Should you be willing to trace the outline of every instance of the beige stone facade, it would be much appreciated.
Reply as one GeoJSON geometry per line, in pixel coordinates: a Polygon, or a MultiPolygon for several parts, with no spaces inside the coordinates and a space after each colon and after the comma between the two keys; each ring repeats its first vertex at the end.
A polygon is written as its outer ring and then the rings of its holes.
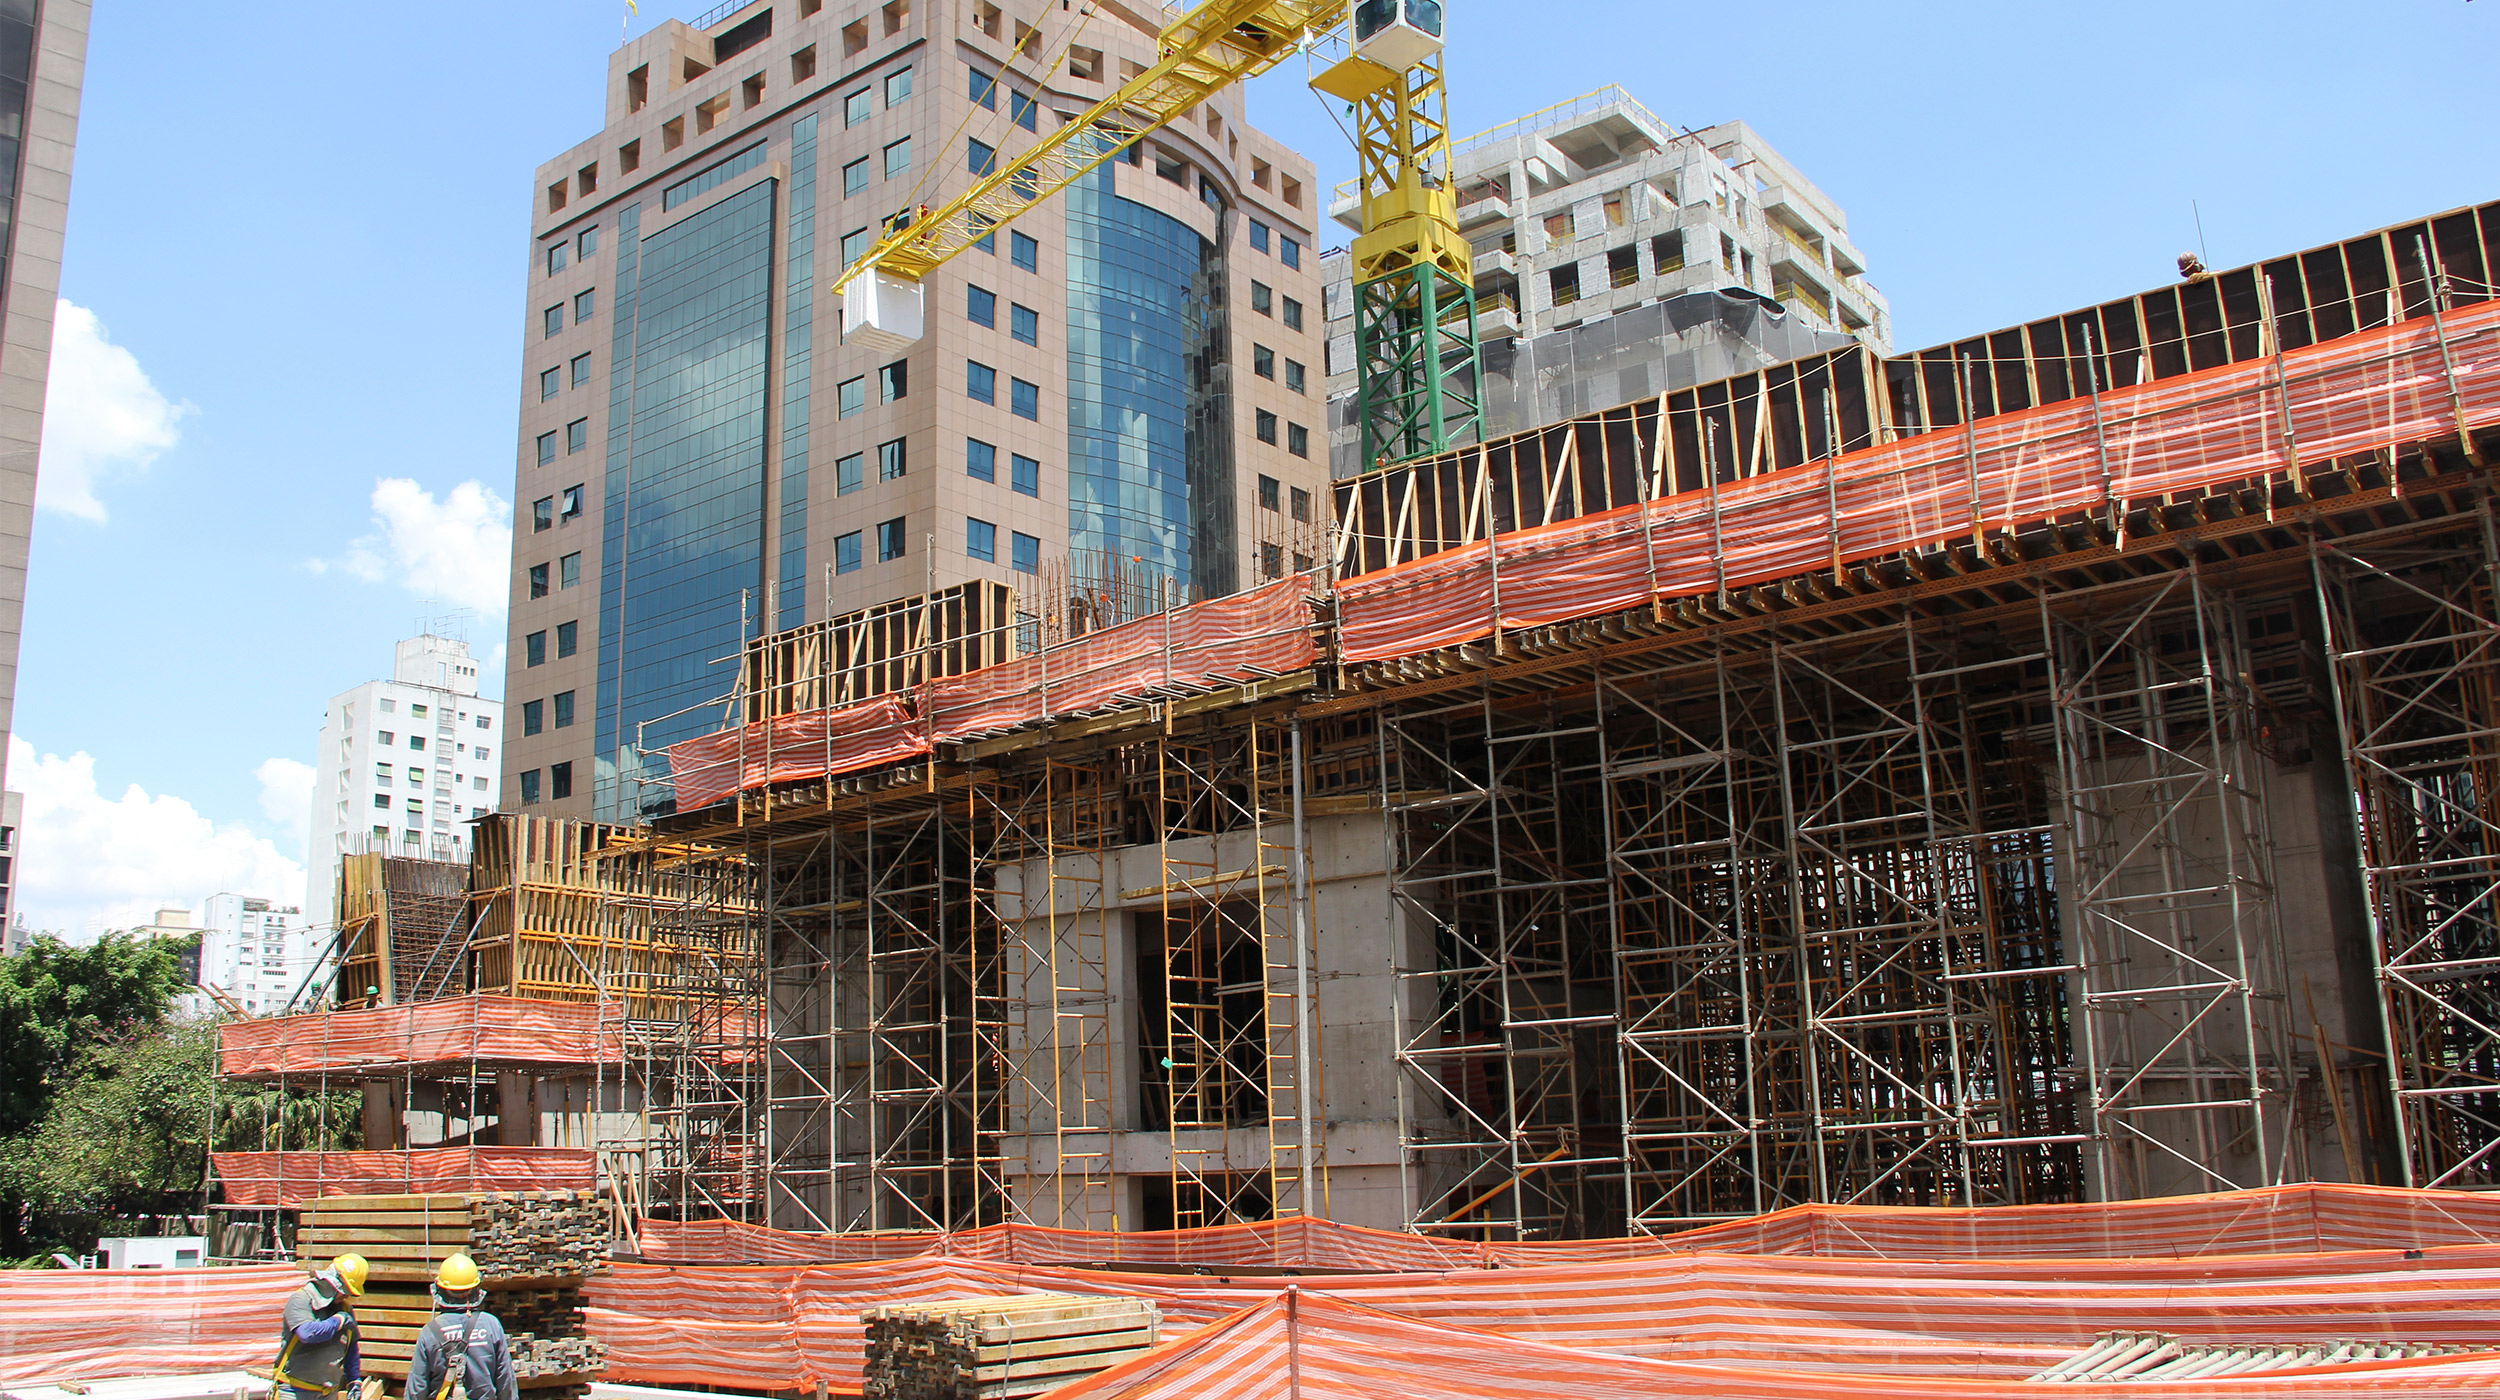
{"type": "MultiPolygon", "coordinates": [[[[609,57],[604,129],[536,172],[524,318],[503,804],[591,816],[603,742],[598,688],[648,661],[663,627],[636,623],[635,589],[668,577],[677,705],[624,694],[614,706],[609,757],[654,715],[727,690],[729,667],[711,666],[705,692],[691,668],[733,650],[743,604],[748,631],[832,616],[980,577],[1015,585],[1019,610],[1046,614],[1068,575],[1071,523],[1071,415],[1103,417],[1072,369],[1069,191],[926,280],[926,335],[899,359],[842,345],[835,277],[887,214],[948,199],[971,183],[976,141],[1008,164],[1154,59],[1157,12],[1139,7],[942,0],[762,0],[642,34],[609,57]],[[758,460],[764,496],[704,507],[738,522],[662,557],[636,484],[617,483],[623,521],[607,519],[611,462],[653,462],[655,320],[615,334],[623,224],[643,250],[674,228],[730,227],[729,202],[772,200],[771,304],[758,460]],[[996,447],[995,481],[969,474],[973,441],[996,447]],[[878,558],[877,526],[901,520],[902,557],[878,558]],[[974,364],[995,372],[995,404],[976,402],[969,389],[974,364]],[[1015,381],[1037,387],[1038,413],[1024,418],[1010,404],[1015,381]],[[903,442],[903,474],[881,477],[879,445],[903,442]],[[633,385],[610,378],[620,352],[645,359],[633,385]],[[1032,495],[1010,481],[1017,456],[1039,464],[1032,495]],[[969,319],[976,288],[996,296],[992,325],[969,319]],[[977,521],[995,527],[993,559],[975,558],[977,521]],[[1017,307],[1038,318],[1032,344],[1013,335],[1017,307]],[[860,453],[859,486],[843,492],[840,462],[860,453]],[[861,564],[841,568],[842,538],[857,532],[861,564]],[[1034,239],[1033,268],[1016,266],[1015,234],[1034,239]],[[899,362],[905,391],[889,402],[879,386],[899,362]],[[701,659],[688,633],[729,641],[701,659]],[[555,797],[557,763],[571,764],[568,797],[555,797]],[[559,728],[556,697],[570,694],[572,723],[559,728]],[[843,413],[844,385],[857,380],[858,409],[843,413]],[[812,230],[792,203],[811,189],[812,230]],[[563,656],[556,630],[570,621],[576,642],[563,656]],[[793,135],[813,115],[813,152],[793,135]],[[531,702],[543,702],[539,732],[528,733],[531,702]],[[602,601],[615,610],[603,644],[602,601]]],[[[1190,434],[1193,591],[1220,593],[1317,560],[1325,510],[1325,384],[1316,185],[1310,163],[1247,125],[1240,90],[1223,93],[1109,167],[1115,196],[1174,220],[1212,245],[1218,275],[1197,287],[1224,341],[1189,363],[1201,394],[1187,422],[1138,423],[1119,447],[1127,471],[1180,475],[1168,445],[1190,434]],[[1230,451],[1229,479],[1195,465],[1230,451]],[[1229,548],[1232,575],[1211,566],[1229,548]]],[[[633,802],[622,785],[604,814],[633,802]]],[[[1117,276],[1165,277],[1144,265],[1117,276]]]]}

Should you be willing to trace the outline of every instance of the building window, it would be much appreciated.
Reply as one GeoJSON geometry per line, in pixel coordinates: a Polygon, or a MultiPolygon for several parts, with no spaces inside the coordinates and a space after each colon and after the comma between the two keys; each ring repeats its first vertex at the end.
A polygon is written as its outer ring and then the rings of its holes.
{"type": "Polygon", "coordinates": [[[1288,359],[1285,363],[1285,384],[1289,391],[1301,393],[1306,391],[1306,367],[1300,362],[1288,359]]]}
{"type": "Polygon", "coordinates": [[[1580,298],[1579,269],[1576,262],[1550,269],[1548,276],[1552,303],[1556,308],[1573,304],[1580,298]]]}
{"type": "MultiPolygon", "coordinates": [[[[1257,499],[1261,508],[1273,512],[1280,508],[1280,483],[1278,479],[1268,475],[1262,474],[1257,477],[1257,499]]],[[[1273,415],[1266,415],[1272,420],[1273,415]]]]}
{"type": "Polygon", "coordinates": [[[846,96],[844,101],[845,123],[846,129],[868,119],[872,112],[871,89],[863,88],[846,96]]]}
{"type": "MultiPolygon", "coordinates": [[[[555,630],[556,638],[556,654],[559,659],[572,656],[577,652],[578,630],[578,621],[567,621],[558,624],[555,630]]],[[[480,728],[485,727],[481,716],[480,728]]]]}
{"type": "Polygon", "coordinates": [[[966,394],[974,401],[985,404],[994,404],[996,371],[992,367],[967,360],[966,394]]]}
{"type": "Polygon", "coordinates": [[[525,635],[525,642],[526,667],[535,667],[544,664],[546,657],[546,633],[542,630],[525,635]]]}
{"type": "Polygon", "coordinates": [[[414,751],[424,751],[426,747],[426,740],[424,736],[412,734],[408,738],[408,747],[414,751]]]}
{"type": "Polygon", "coordinates": [[[1038,422],[1038,385],[1019,379],[1011,379],[1011,412],[1016,416],[1038,422]]]}
{"type": "Polygon", "coordinates": [[[994,293],[980,287],[967,285],[967,320],[973,324],[994,329],[996,298],[994,293]]]}
{"type": "MultiPolygon", "coordinates": [[[[491,729],[492,725],[492,718],[486,714],[481,714],[476,717],[476,727],[482,730],[491,729]]],[[[482,759],[487,756],[484,750],[480,749],[477,754],[482,759]]]]}
{"type": "Polygon", "coordinates": [[[532,527],[533,533],[545,531],[552,528],[554,523],[554,499],[552,496],[536,500],[532,506],[532,527]]]}
{"type": "Polygon", "coordinates": [[[995,445],[975,439],[966,438],[966,456],[967,476],[986,482],[995,482],[995,461],[997,453],[995,445]]]}
{"type": "Polygon", "coordinates": [[[577,257],[586,261],[596,252],[598,245],[598,228],[592,227],[581,231],[577,238],[577,257]]]}
{"type": "Polygon", "coordinates": [[[865,376],[856,376],[837,385],[837,418],[847,418],[865,410],[865,376]]]}
{"type": "Polygon", "coordinates": [[[482,776],[472,778],[473,790],[482,792],[488,789],[488,779],[482,776]]]}
{"type": "Polygon", "coordinates": [[[1684,242],[1682,230],[1678,229],[1657,235],[1650,241],[1654,275],[1664,275],[1681,270],[1684,264],[1684,242]]]}
{"type": "Polygon", "coordinates": [[[902,478],[906,473],[906,440],[898,438],[879,444],[877,448],[880,470],[879,477],[880,481],[892,481],[902,478]]]}
{"type": "Polygon", "coordinates": [[[911,96],[913,69],[905,68],[888,76],[885,83],[885,105],[891,109],[911,96]]]}
{"type": "Polygon", "coordinates": [[[877,372],[881,403],[892,403],[908,395],[908,374],[907,361],[899,361],[881,367],[877,372]]]}
{"type": "Polygon", "coordinates": [[[567,264],[567,256],[570,244],[566,242],[560,241],[547,247],[546,252],[546,274],[552,276],[563,270],[567,264]]]}
{"type": "Polygon", "coordinates": [[[1311,518],[1312,495],[1306,488],[1296,487],[1290,490],[1291,515],[1294,520],[1308,523],[1311,518]]]}
{"type": "Polygon", "coordinates": [[[1288,424],[1287,429],[1287,450],[1292,455],[1304,458],[1309,457],[1309,434],[1306,426],[1298,424],[1288,424]]]}
{"type": "Polygon", "coordinates": [[[1253,345],[1253,372],[1261,378],[1275,379],[1275,352],[1268,347],[1253,345]]]}
{"type": "Polygon", "coordinates": [[[1038,241],[1024,234],[1010,230],[1011,260],[1015,266],[1026,271],[1038,271],[1038,241]]]}
{"type": "Polygon", "coordinates": [[[548,770],[549,778],[550,795],[553,800],[564,800],[572,795],[572,763],[568,761],[551,765],[548,770]]]}
{"type": "Polygon", "coordinates": [[[1262,575],[1265,579],[1274,580],[1282,576],[1283,551],[1280,545],[1273,543],[1261,544],[1261,565],[1262,575]]]}
{"type": "Polygon", "coordinates": [[[559,588],[569,589],[578,585],[580,581],[581,553],[577,551],[561,556],[559,562],[559,588]]]}
{"type": "Polygon", "coordinates": [[[522,771],[519,776],[520,784],[520,800],[523,805],[529,805],[537,803],[540,797],[540,771],[536,769],[522,771]]]}
{"type": "Polygon", "coordinates": [[[870,158],[862,157],[844,165],[842,169],[843,193],[845,197],[859,194],[867,188],[869,181],[870,158]]]}
{"type": "Polygon", "coordinates": [[[542,402],[554,398],[559,391],[561,386],[560,367],[551,367],[542,371],[539,377],[539,389],[542,402]]]}
{"type": "Polygon", "coordinates": [[[552,463],[556,455],[557,434],[551,431],[539,435],[536,440],[538,463],[543,466],[552,463]]]}
{"type": "Polygon", "coordinates": [[[1287,328],[1298,331],[1304,328],[1303,304],[1295,298],[1285,296],[1282,300],[1282,320],[1287,328]]]}
{"type": "Polygon", "coordinates": [[[1273,289],[1266,284],[1253,280],[1251,284],[1251,307],[1254,312],[1265,315],[1273,315],[1273,289]]]}
{"type": "Polygon", "coordinates": [[[1011,338],[1027,345],[1038,346],[1038,314],[1034,309],[1014,303],[1011,307],[1011,338]]]}
{"type": "Polygon", "coordinates": [[[1280,238],[1280,259],[1287,267],[1298,269],[1301,264],[1301,246],[1297,240],[1289,236],[1280,238]]]}
{"type": "Polygon", "coordinates": [[[587,445],[587,418],[574,420],[566,426],[566,450],[568,455],[584,450],[587,445]]]}
{"type": "Polygon", "coordinates": [[[853,531],[837,537],[834,542],[837,575],[857,571],[861,566],[861,532],[853,531]]]}
{"type": "Polygon", "coordinates": [[[544,562],[530,566],[527,574],[528,584],[528,596],[533,599],[544,597],[550,592],[549,583],[550,566],[544,562]]]}
{"type": "MultiPolygon", "coordinates": [[[[1257,438],[1260,442],[1273,445],[1278,441],[1278,418],[1275,413],[1264,410],[1257,410],[1255,418],[1255,429],[1257,438]]],[[[1273,500],[1267,502],[1273,509],[1273,500]]]]}
{"type": "Polygon", "coordinates": [[[578,517],[582,513],[584,487],[579,484],[565,488],[561,495],[560,519],[568,521],[578,517]]]}
{"type": "Polygon", "coordinates": [[[1039,464],[1036,459],[1020,455],[1013,455],[1011,463],[1011,489],[1016,493],[1038,498],[1039,464]]]}
{"type": "Polygon", "coordinates": [[[1010,90],[1010,114],[1016,125],[1029,132],[1035,132],[1038,128],[1038,102],[1036,98],[1021,92],[1010,90]]]}
{"type": "Polygon", "coordinates": [[[911,162],[911,138],[907,136],[885,146],[883,152],[885,178],[892,179],[907,171],[911,162]]]}
{"type": "Polygon", "coordinates": [[[1250,245],[1252,249],[1263,253],[1270,250],[1270,228],[1262,222],[1253,219],[1250,223],[1250,245]]]}
{"type": "Polygon", "coordinates": [[[522,733],[526,736],[540,734],[543,729],[543,702],[538,700],[524,701],[522,708],[522,733]]]}
{"type": "Polygon", "coordinates": [[[392,731],[378,731],[378,744],[382,747],[391,747],[395,745],[396,737],[392,731]]]}
{"type": "Polygon", "coordinates": [[[880,563],[902,558],[906,553],[905,518],[898,517],[876,525],[878,556],[880,563]]]}
{"type": "Polygon", "coordinates": [[[993,76],[977,68],[968,68],[969,78],[969,95],[971,100],[987,110],[996,111],[997,82],[993,76]]]}
{"type": "Polygon", "coordinates": [[[595,288],[578,293],[573,300],[573,317],[576,324],[592,318],[595,307],[595,288]]]}
{"type": "Polygon", "coordinates": [[[575,697],[576,692],[570,690],[553,695],[553,727],[559,729],[570,727],[574,721],[575,697]]]}
{"type": "Polygon", "coordinates": [[[1030,574],[1038,573],[1040,543],[1037,537],[1020,533],[1011,533],[1011,566],[1014,571],[1030,574]]]}
{"type": "Polygon", "coordinates": [[[393,800],[389,794],[375,793],[372,799],[373,806],[378,809],[391,809],[393,800]]]}
{"type": "Polygon", "coordinates": [[[837,483],[837,495],[846,495],[857,491],[864,485],[863,468],[864,454],[852,453],[839,458],[836,463],[837,483]]]}
{"type": "Polygon", "coordinates": [[[970,558],[984,562],[995,563],[997,527],[994,523],[966,517],[966,553],[970,558]]]}
{"type": "Polygon", "coordinates": [[[543,338],[552,338],[560,332],[563,322],[563,306],[559,304],[545,309],[542,314],[543,338]]]}
{"type": "Polygon", "coordinates": [[[587,383],[591,376],[592,355],[588,351],[574,357],[570,363],[571,369],[570,384],[574,387],[579,387],[587,383]]]}
{"type": "Polygon", "coordinates": [[[967,169],[974,176],[985,177],[995,172],[996,165],[996,153],[995,148],[977,139],[967,138],[967,169]]]}

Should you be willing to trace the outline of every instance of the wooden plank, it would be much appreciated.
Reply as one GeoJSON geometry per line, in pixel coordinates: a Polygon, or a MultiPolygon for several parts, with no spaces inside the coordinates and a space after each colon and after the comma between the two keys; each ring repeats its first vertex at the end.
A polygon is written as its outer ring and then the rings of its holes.
{"type": "Polygon", "coordinates": [[[973,1354],[986,1371],[992,1362],[1074,1356],[1083,1354],[1098,1355],[1106,1352],[1142,1350],[1156,1344],[1156,1329],[1150,1325],[1123,1330],[1079,1334],[1053,1339],[1039,1339],[983,1344],[973,1349],[973,1354]]]}
{"type": "Polygon", "coordinates": [[[455,1231],[422,1225],[409,1225],[336,1227],[326,1223],[307,1226],[299,1235],[299,1243],[305,1246],[320,1244],[344,1244],[352,1247],[369,1242],[377,1245],[390,1243],[423,1244],[450,1241],[466,1243],[471,1237],[465,1218],[455,1231]]]}
{"type": "Polygon", "coordinates": [[[424,1195],[387,1195],[323,1197],[313,1209],[376,1210],[402,1211],[409,1210],[449,1210],[466,1212],[470,1198],[462,1194],[428,1194],[424,1195]]]}

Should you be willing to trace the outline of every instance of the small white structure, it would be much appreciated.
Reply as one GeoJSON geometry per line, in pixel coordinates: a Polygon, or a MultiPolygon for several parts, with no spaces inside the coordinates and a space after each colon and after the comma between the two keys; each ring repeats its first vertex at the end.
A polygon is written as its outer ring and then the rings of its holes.
{"type": "Polygon", "coordinates": [[[97,1249],[105,1269],[193,1268],[201,1265],[205,1242],[202,1236],[168,1236],[164,1237],[108,1237],[98,1239],[97,1249]]]}

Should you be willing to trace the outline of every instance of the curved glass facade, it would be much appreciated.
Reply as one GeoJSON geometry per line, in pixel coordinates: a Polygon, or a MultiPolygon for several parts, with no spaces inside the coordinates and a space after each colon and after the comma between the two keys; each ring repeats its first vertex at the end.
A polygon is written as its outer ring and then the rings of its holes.
{"type": "Polygon", "coordinates": [[[728,676],[709,663],[739,653],[742,622],[735,600],[742,589],[761,594],[765,577],[766,439],[776,182],[767,178],[648,236],[634,237],[620,226],[620,257],[630,245],[635,259],[630,310],[621,277],[615,302],[620,344],[616,374],[630,376],[630,412],[611,417],[602,590],[596,805],[602,818],[626,819],[668,809],[664,759],[636,756],[718,728],[718,707],[694,708],[726,691],[728,676]]]}
{"type": "Polygon", "coordinates": [[[1217,246],[1180,221],[1115,193],[1116,160],[1098,168],[1067,190],[1069,548],[1078,580],[1100,580],[1109,560],[1136,560],[1202,597],[1231,593],[1239,580],[1233,516],[1228,342],[1223,261],[1217,246]]]}

